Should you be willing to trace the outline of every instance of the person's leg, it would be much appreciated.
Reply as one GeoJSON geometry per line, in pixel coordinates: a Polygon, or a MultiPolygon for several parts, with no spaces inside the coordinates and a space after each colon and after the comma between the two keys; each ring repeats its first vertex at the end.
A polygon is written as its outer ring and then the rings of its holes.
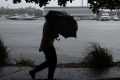
{"type": "Polygon", "coordinates": [[[48,52],[45,48],[44,51],[43,51],[45,55],[46,60],[46,61],[39,65],[34,68],[33,70],[29,71],[29,73],[33,80],[34,78],[35,80],[35,73],[40,71],[48,67],[48,61],[46,53],[47,55],[48,53],[48,52]]]}
{"type": "Polygon", "coordinates": [[[56,63],[53,64],[52,62],[53,65],[51,65],[47,68],[49,69],[48,74],[48,80],[53,80],[54,74],[56,67],[56,63]]]}
{"type": "Polygon", "coordinates": [[[46,60],[48,64],[48,80],[52,80],[54,75],[55,70],[57,62],[57,58],[55,49],[53,46],[49,47],[48,51],[47,49],[46,52],[47,54],[48,52],[46,59],[46,60]]]}
{"type": "Polygon", "coordinates": [[[40,71],[48,67],[48,65],[46,61],[41,64],[35,67],[34,71],[35,73],[40,71]]]}
{"type": "Polygon", "coordinates": [[[34,69],[29,72],[33,80],[34,78],[35,80],[35,73],[44,69],[47,67],[48,67],[48,80],[52,80],[54,75],[55,70],[57,62],[57,58],[55,49],[52,45],[51,47],[48,47],[43,50],[44,54],[45,54],[46,62],[45,62],[38,66],[34,69]]]}
{"type": "Polygon", "coordinates": [[[48,67],[47,62],[43,62],[43,63],[35,67],[33,70],[29,71],[30,75],[31,75],[32,79],[35,79],[35,73],[44,69],[47,67],[48,67]]]}

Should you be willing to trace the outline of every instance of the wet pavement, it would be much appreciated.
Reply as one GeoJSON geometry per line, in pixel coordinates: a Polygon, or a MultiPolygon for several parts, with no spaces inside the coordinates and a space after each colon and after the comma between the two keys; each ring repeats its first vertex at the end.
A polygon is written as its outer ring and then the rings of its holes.
{"type": "MultiPolygon", "coordinates": [[[[111,68],[101,71],[98,70],[94,70],[90,68],[57,68],[55,72],[54,78],[58,80],[120,80],[120,68],[111,68]]],[[[32,80],[28,72],[29,72],[29,70],[33,69],[29,67],[2,67],[4,68],[0,68],[0,80],[32,80]]],[[[39,80],[45,80],[47,77],[47,69],[46,69],[42,71],[37,73],[36,75],[36,79],[39,80]]]]}

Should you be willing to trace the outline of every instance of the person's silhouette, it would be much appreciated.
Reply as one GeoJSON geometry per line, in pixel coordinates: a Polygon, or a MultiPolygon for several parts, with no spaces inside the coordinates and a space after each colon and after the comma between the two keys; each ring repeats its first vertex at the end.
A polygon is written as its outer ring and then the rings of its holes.
{"type": "Polygon", "coordinates": [[[32,79],[35,79],[35,73],[44,69],[48,67],[48,71],[49,69],[48,74],[48,80],[53,80],[53,78],[57,62],[57,58],[55,49],[53,45],[54,41],[58,36],[58,34],[55,28],[53,23],[46,21],[43,27],[43,35],[41,43],[39,50],[40,52],[43,51],[45,55],[46,61],[39,65],[34,68],[33,70],[29,71],[30,75],[31,75],[32,79]]]}
{"type": "Polygon", "coordinates": [[[43,27],[43,34],[40,47],[39,50],[40,52],[43,51],[45,55],[46,61],[39,65],[34,68],[33,70],[29,71],[30,76],[31,74],[32,79],[35,79],[35,76],[36,72],[40,71],[48,67],[48,80],[53,80],[53,78],[57,62],[56,50],[55,49],[53,44],[55,39],[57,39],[58,36],[59,38],[59,34],[66,38],[71,37],[76,37],[76,32],[78,28],[77,23],[72,16],[71,16],[64,12],[53,11],[49,11],[47,15],[45,16],[46,20],[46,21],[43,27]]]}

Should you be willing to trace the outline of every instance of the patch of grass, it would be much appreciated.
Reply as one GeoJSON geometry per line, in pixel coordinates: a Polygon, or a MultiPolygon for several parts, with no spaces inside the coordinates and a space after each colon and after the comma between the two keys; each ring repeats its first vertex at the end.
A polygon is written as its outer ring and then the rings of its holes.
{"type": "Polygon", "coordinates": [[[35,61],[30,60],[32,59],[24,59],[22,55],[19,60],[15,60],[16,65],[15,63],[15,65],[20,66],[26,66],[33,67],[35,62],[35,61]]]}
{"type": "Polygon", "coordinates": [[[7,66],[5,65],[9,64],[9,60],[8,55],[9,51],[8,53],[7,48],[4,44],[4,42],[0,36],[0,66],[7,66]]]}
{"type": "Polygon", "coordinates": [[[90,65],[95,68],[106,68],[112,66],[113,62],[113,58],[111,54],[110,55],[110,50],[109,50],[106,48],[101,47],[98,43],[91,43],[91,45],[88,49],[88,55],[83,59],[83,63],[84,62],[89,65],[90,65]]]}

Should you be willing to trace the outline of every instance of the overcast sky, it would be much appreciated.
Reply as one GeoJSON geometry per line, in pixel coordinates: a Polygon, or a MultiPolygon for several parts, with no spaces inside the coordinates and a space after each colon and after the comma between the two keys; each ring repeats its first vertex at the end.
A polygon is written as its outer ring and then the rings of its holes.
{"type": "MultiPolygon", "coordinates": [[[[34,3],[28,3],[26,4],[24,0],[22,0],[22,2],[17,4],[14,4],[12,3],[13,0],[8,0],[7,2],[6,0],[0,0],[0,7],[8,7],[8,8],[25,8],[25,7],[29,7],[30,6],[38,9],[39,8],[40,9],[40,7],[37,4],[34,4],[34,3]]],[[[82,6],[82,0],[75,0],[71,3],[68,2],[67,6],[82,6]]],[[[51,2],[49,2],[49,4],[47,5],[49,8],[50,6],[59,6],[57,5],[57,0],[53,0],[51,2]]],[[[83,0],[83,6],[87,6],[87,0],[83,0]]],[[[41,9],[42,9],[42,8],[41,9]]]]}

